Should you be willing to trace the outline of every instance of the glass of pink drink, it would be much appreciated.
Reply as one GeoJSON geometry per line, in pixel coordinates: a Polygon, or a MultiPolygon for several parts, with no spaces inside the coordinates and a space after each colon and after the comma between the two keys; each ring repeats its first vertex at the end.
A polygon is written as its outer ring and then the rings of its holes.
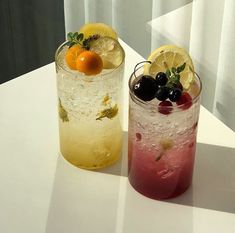
{"type": "Polygon", "coordinates": [[[176,197],[188,189],[191,183],[193,174],[194,162],[196,146],[196,140],[200,103],[201,83],[199,77],[195,74],[195,79],[190,88],[186,91],[182,90],[183,93],[180,100],[169,104],[159,104],[162,102],[172,102],[168,100],[160,101],[155,98],[149,101],[144,101],[135,95],[134,86],[144,73],[143,68],[140,68],[131,75],[129,82],[130,93],[129,104],[129,124],[128,147],[128,177],[131,184],[135,190],[148,197],[155,199],[164,199],[176,197]]]}

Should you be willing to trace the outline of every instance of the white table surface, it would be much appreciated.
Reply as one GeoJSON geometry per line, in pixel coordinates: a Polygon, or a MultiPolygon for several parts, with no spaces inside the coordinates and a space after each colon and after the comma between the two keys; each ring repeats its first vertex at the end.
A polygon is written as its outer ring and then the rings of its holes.
{"type": "Polygon", "coordinates": [[[59,153],[56,83],[54,63],[45,66],[6,83],[0,85],[0,233],[125,233],[207,233],[235,233],[235,133],[227,127],[204,108],[201,107],[199,126],[197,152],[193,184],[188,191],[179,197],[166,201],[158,201],[147,198],[136,192],[130,185],[126,176],[127,150],[127,103],[128,95],[127,80],[137,62],[144,59],[122,41],[126,54],[125,84],[124,88],[125,96],[124,132],[125,136],[122,159],[115,166],[95,172],[79,169],[66,162],[59,153]]]}

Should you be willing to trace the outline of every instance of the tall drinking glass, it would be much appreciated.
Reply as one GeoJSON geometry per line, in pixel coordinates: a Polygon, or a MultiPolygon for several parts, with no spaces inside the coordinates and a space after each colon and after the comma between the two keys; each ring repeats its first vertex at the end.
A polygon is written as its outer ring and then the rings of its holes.
{"type": "Polygon", "coordinates": [[[119,159],[122,146],[121,107],[121,93],[124,69],[124,50],[123,53],[123,61],[117,68],[104,70],[100,74],[93,76],[87,76],[77,71],[74,71],[68,68],[64,59],[68,47],[65,42],[58,49],[55,56],[57,79],[58,101],[59,119],[60,145],[62,156],[75,166],[87,169],[96,169],[108,166],[119,159]]]}
{"type": "Polygon", "coordinates": [[[129,82],[130,93],[129,104],[129,132],[128,175],[131,185],[139,192],[148,197],[155,199],[163,199],[175,197],[184,192],[191,184],[193,173],[196,144],[197,127],[198,123],[200,103],[201,83],[199,78],[195,75],[195,80],[189,91],[192,98],[192,102],[187,102],[178,106],[165,106],[161,109],[156,105],[155,100],[149,102],[145,102],[139,99],[133,92],[132,88],[133,84],[143,73],[142,68],[131,75],[129,82]],[[171,114],[163,114],[167,112],[171,114]]]}

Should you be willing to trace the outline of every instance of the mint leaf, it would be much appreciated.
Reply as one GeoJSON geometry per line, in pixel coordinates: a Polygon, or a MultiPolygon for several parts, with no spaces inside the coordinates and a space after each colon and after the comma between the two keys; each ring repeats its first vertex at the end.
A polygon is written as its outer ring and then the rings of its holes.
{"type": "Polygon", "coordinates": [[[181,75],[177,74],[170,77],[170,82],[177,83],[180,81],[180,76],[181,75]]]}
{"type": "Polygon", "coordinates": [[[156,162],[160,160],[164,154],[164,151],[161,151],[160,153],[155,159],[156,162]]]}
{"type": "Polygon", "coordinates": [[[59,97],[59,107],[58,105],[59,116],[63,122],[68,122],[69,120],[67,112],[63,106],[59,97]]]}
{"type": "Polygon", "coordinates": [[[114,106],[110,106],[107,108],[101,111],[97,114],[98,118],[97,116],[96,120],[101,120],[101,119],[106,117],[107,118],[111,119],[115,117],[116,116],[118,112],[118,107],[116,103],[114,106]]]}
{"type": "Polygon", "coordinates": [[[183,65],[177,67],[177,73],[179,73],[183,71],[185,69],[186,63],[181,64],[183,65]]]}
{"type": "Polygon", "coordinates": [[[166,75],[168,79],[169,79],[171,75],[171,72],[168,68],[166,71],[166,75]]]}
{"type": "Polygon", "coordinates": [[[70,48],[77,43],[75,42],[70,42],[69,44],[69,48],[70,48]]]}
{"type": "Polygon", "coordinates": [[[79,41],[82,41],[84,37],[83,33],[79,33],[81,34],[76,35],[76,39],[79,41]]]}
{"type": "Polygon", "coordinates": [[[174,67],[172,67],[171,70],[173,74],[176,74],[177,73],[177,69],[174,67]]]}
{"type": "Polygon", "coordinates": [[[70,31],[67,35],[67,39],[70,41],[74,40],[73,39],[73,33],[71,32],[70,31]]]}
{"type": "Polygon", "coordinates": [[[77,32],[76,31],[73,35],[74,38],[78,38],[76,37],[80,34],[77,32]]]}
{"type": "Polygon", "coordinates": [[[68,43],[67,43],[69,47],[69,48],[76,44],[82,45],[80,46],[87,48],[80,42],[83,41],[84,35],[85,34],[81,33],[75,32],[76,33],[69,32],[67,35],[68,43]]]}

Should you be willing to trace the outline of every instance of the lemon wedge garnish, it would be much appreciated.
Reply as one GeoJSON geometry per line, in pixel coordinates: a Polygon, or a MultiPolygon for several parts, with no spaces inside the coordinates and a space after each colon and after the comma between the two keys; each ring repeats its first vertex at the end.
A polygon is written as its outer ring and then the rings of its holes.
{"type": "Polygon", "coordinates": [[[97,34],[102,37],[107,36],[111,37],[115,39],[117,39],[117,34],[112,27],[109,26],[105,24],[101,23],[87,23],[89,24],[85,24],[80,30],[81,31],[79,32],[84,34],[84,38],[89,38],[87,37],[95,35],[97,34]]]}
{"type": "Polygon", "coordinates": [[[180,81],[183,86],[184,89],[187,90],[191,87],[190,86],[194,81],[194,68],[192,60],[186,50],[175,45],[165,45],[158,48],[152,52],[148,58],[148,61],[151,61],[151,64],[146,64],[144,67],[144,73],[146,74],[155,75],[159,72],[166,72],[167,69],[171,69],[173,67],[178,67],[186,63],[185,69],[180,73],[180,81]]]}
{"type": "Polygon", "coordinates": [[[113,69],[117,67],[123,62],[125,55],[123,48],[121,46],[117,40],[110,37],[101,37],[96,40],[92,40],[90,43],[90,50],[96,52],[101,58],[103,62],[103,68],[106,69],[113,69]]]}

